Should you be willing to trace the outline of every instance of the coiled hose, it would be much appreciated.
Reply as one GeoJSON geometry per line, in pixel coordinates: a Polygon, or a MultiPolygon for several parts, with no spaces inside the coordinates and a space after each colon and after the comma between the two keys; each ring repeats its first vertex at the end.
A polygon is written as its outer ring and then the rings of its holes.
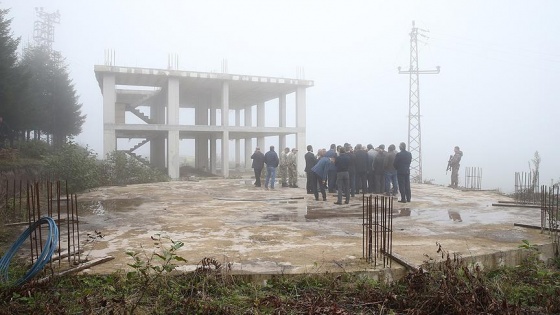
{"type": "Polygon", "coordinates": [[[51,260],[53,254],[57,248],[59,231],[55,221],[53,218],[45,216],[41,218],[27,228],[0,260],[0,282],[7,284],[9,281],[9,266],[13,257],[17,251],[36,228],[43,224],[48,224],[48,233],[46,241],[42,251],[40,255],[32,266],[23,277],[9,285],[18,286],[24,284],[35,276],[38,272],[42,270],[47,263],[51,260]]]}

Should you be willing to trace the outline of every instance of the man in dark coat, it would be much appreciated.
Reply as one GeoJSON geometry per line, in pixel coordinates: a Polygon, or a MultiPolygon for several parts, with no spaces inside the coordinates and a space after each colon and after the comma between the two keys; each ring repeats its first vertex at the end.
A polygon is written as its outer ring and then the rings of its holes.
{"type": "Polygon", "coordinates": [[[397,175],[399,190],[401,195],[401,199],[398,202],[406,203],[411,201],[410,176],[410,165],[412,160],[412,156],[410,152],[406,151],[406,144],[402,141],[399,146],[400,150],[395,156],[394,160],[393,165],[397,171],[397,175]]]}
{"type": "Polygon", "coordinates": [[[350,156],[346,153],[344,148],[342,146],[339,150],[339,155],[335,159],[335,163],[337,171],[337,178],[338,198],[335,204],[340,205],[342,204],[342,196],[345,195],[345,203],[348,204],[350,197],[350,191],[349,174],[348,170],[350,162],[350,156]]]}
{"type": "MultiPolygon", "coordinates": [[[[336,191],[337,169],[333,162],[329,165],[327,183],[329,193],[333,193],[336,191]]],[[[337,157],[336,144],[331,144],[330,148],[325,154],[325,156],[334,160],[337,157]]]]}
{"type": "Polygon", "coordinates": [[[275,150],[274,146],[270,146],[270,150],[265,154],[265,161],[264,161],[267,167],[267,173],[265,181],[265,189],[268,190],[269,184],[270,182],[270,189],[274,189],[275,182],[276,178],[276,170],[279,164],[279,160],[278,155],[275,151],[275,150]]]}
{"type": "Polygon", "coordinates": [[[363,148],[361,144],[357,144],[356,147],[355,155],[356,183],[357,193],[359,194],[361,188],[362,194],[367,194],[368,190],[367,184],[368,158],[368,153],[363,148]]]}
{"type": "Polygon", "coordinates": [[[253,170],[254,168],[255,178],[255,184],[254,182],[255,187],[261,187],[261,178],[262,170],[264,166],[265,157],[263,153],[261,152],[259,147],[257,147],[251,157],[252,161],[253,159],[252,166],[253,170]]]}
{"type": "Polygon", "coordinates": [[[313,174],[311,173],[311,169],[314,167],[317,162],[317,158],[313,152],[313,148],[310,144],[307,147],[307,152],[304,157],[306,162],[304,171],[306,172],[307,182],[306,181],[306,186],[307,194],[312,194],[314,193],[313,186],[311,185],[315,184],[313,174]]]}

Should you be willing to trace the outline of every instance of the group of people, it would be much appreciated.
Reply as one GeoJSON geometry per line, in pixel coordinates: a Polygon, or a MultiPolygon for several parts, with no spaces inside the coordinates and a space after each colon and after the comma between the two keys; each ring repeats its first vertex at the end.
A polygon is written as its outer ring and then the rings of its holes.
{"type": "Polygon", "coordinates": [[[339,192],[335,204],[342,205],[342,197],[345,197],[344,203],[349,203],[349,198],[361,193],[385,194],[389,196],[395,196],[400,192],[401,197],[399,202],[410,202],[411,198],[410,181],[410,165],[412,158],[411,153],[407,151],[405,143],[399,145],[400,152],[396,152],[395,145],[390,145],[387,152],[383,143],[375,148],[370,143],[365,147],[360,144],[353,147],[346,142],[343,146],[332,144],[329,150],[320,149],[315,157],[312,146],[307,147],[308,151],[305,156],[307,180],[307,193],[314,194],[315,200],[319,200],[320,191],[324,202],[326,198],[326,192],[334,193],[339,192]]]}
{"type": "MultiPolygon", "coordinates": [[[[329,150],[321,149],[315,154],[311,145],[307,145],[307,152],[305,156],[305,170],[307,177],[306,189],[308,194],[314,194],[316,200],[319,200],[319,191],[322,196],[322,200],[326,202],[326,192],[334,193],[338,191],[338,198],[336,204],[342,204],[342,197],[345,197],[344,203],[349,203],[349,198],[361,193],[368,193],[383,194],[395,196],[400,192],[401,197],[399,202],[410,202],[411,198],[410,183],[410,165],[412,158],[411,153],[407,151],[405,143],[399,145],[400,152],[396,152],[396,146],[391,144],[386,152],[383,143],[375,148],[370,143],[365,147],[359,144],[354,147],[347,143],[342,146],[332,144],[329,150]]],[[[270,150],[264,155],[257,146],[251,157],[253,161],[252,166],[255,173],[255,187],[261,187],[262,170],[266,167],[265,189],[274,189],[277,167],[279,171],[282,187],[297,187],[297,149],[285,148],[279,156],[275,151],[275,147],[270,145],[270,150]]]]}
{"type": "MultiPolygon", "coordinates": [[[[398,153],[394,144],[389,145],[386,152],[384,143],[374,148],[370,143],[365,147],[358,143],[354,148],[346,142],[343,146],[332,144],[329,150],[321,149],[315,154],[311,145],[307,145],[307,152],[305,156],[305,172],[307,176],[306,190],[308,194],[314,194],[315,200],[319,200],[319,191],[323,201],[326,201],[326,192],[333,193],[338,192],[338,197],[335,204],[342,204],[342,197],[345,197],[344,203],[349,203],[349,198],[361,193],[384,194],[388,196],[396,196],[400,192],[399,203],[411,202],[410,175],[411,153],[406,150],[406,144],[401,141],[398,153]]],[[[255,187],[261,187],[262,170],[266,167],[265,189],[274,189],[277,168],[278,168],[282,187],[288,187],[297,188],[297,148],[285,148],[279,156],[275,151],[275,147],[271,145],[269,151],[264,155],[258,146],[251,157],[253,161],[252,166],[255,173],[255,187]]],[[[457,145],[454,149],[454,155],[450,156],[448,167],[452,172],[450,187],[458,188],[458,172],[463,153],[457,145]]]]}
{"type": "Polygon", "coordinates": [[[297,155],[298,149],[294,148],[291,149],[287,147],[281,153],[279,157],[274,146],[270,146],[270,150],[265,154],[262,153],[259,147],[257,147],[251,157],[256,180],[254,184],[257,188],[262,186],[261,180],[262,172],[266,164],[266,176],[264,185],[266,190],[270,189],[274,189],[276,178],[276,173],[278,169],[282,187],[298,188],[297,181],[297,155]]]}

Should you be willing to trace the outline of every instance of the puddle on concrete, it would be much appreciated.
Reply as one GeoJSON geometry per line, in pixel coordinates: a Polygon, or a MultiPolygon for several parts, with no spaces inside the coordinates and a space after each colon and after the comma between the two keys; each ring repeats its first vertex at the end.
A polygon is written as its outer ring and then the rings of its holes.
{"type": "Polygon", "coordinates": [[[409,208],[403,208],[399,209],[393,209],[393,213],[392,211],[393,217],[406,217],[411,215],[411,209],[409,208]]]}
{"type": "Polygon", "coordinates": [[[80,209],[82,213],[90,213],[96,215],[104,215],[108,212],[114,212],[130,210],[134,209],[144,203],[144,200],[137,198],[135,199],[112,199],[96,201],[88,202],[79,202],[78,208],[80,209]]]}

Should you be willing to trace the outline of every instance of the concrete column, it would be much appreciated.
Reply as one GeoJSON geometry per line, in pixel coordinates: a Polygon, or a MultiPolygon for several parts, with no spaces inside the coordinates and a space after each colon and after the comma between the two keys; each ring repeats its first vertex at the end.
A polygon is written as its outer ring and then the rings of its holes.
{"type": "MultiPolygon", "coordinates": [[[[241,167],[240,160],[241,162],[241,139],[236,137],[235,142],[235,166],[238,171],[241,167]]],[[[235,125],[237,126],[241,126],[240,119],[240,114],[241,114],[240,110],[235,110],[235,125]]]]}
{"type": "MultiPolygon", "coordinates": [[[[265,103],[260,103],[258,104],[257,105],[257,127],[260,129],[264,127],[265,127],[265,103]]],[[[260,136],[257,139],[257,146],[258,146],[263,150],[265,143],[264,137],[260,136]]],[[[264,152],[266,152],[267,151],[262,151],[264,152]]]]}
{"type": "MultiPolygon", "coordinates": [[[[195,139],[195,167],[198,169],[208,170],[208,136],[198,135],[195,139]]],[[[195,125],[201,125],[208,126],[208,104],[199,104],[195,109],[195,125]]]]}
{"type": "MultiPolygon", "coordinates": [[[[212,134],[210,137],[210,171],[211,173],[216,174],[216,158],[217,154],[216,145],[216,139],[215,135],[212,134]]],[[[215,93],[214,95],[213,93],[211,98],[210,113],[210,126],[216,126],[216,103],[217,105],[215,93]]]]}
{"type": "Polygon", "coordinates": [[[120,124],[124,124],[126,123],[125,120],[126,105],[122,103],[116,103],[115,106],[115,123],[120,124]]]}
{"type": "MultiPolygon", "coordinates": [[[[245,169],[251,169],[252,161],[250,157],[252,154],[254,148],[252,148],[252,138],[245,138],[245,169]]],[[[252,106],[249,106],[244,108],[244,125],[249,128],[252,124],[252,106]]]]}
{"type": "Polygon", "coordinates": [[[226,80],[222,85],[222,90],[221,99],[222,125],[224,129],[222,139],[222,150],[221,154],[222,160],[222,176],[226,179],[229,175],[229,127],[229,84],[226,80]]]}
{"type": "Polygon", "coordinates": [[[168,83],[168,92],[167,115],[167,125],[179,125],[179,102],[180,104],[179,95],[179,80],[175,78],[169,78],[168,83]]]}
{"type": "MultiPolygon", "coordinates": [[[[168,175],[173,179],[179,179],[179,174],[180,163],[179,158],[179,145],[180,139],[178,130],[174,130],[172,131],[168,131],[167,146],[167,161],[168,175]]],[[[179,125],[179,106],[180,102],[179,97],[179,80],[175,78],[169,78],[168,81],[167,110],[167,125],[179,125]]]]}
{"type": "MultiPolygon", "coordinates": [[[[281,94],[279,97],[279,127],[286,127],[286,94],[281,94]]],[[[284,135],[280,135],[279,138],[279,145],[278,152],[282,152],[286,146],[286,136],[284,135]]]]}
{"type": "Polygon", "coordinates": [[[103,77],[103,92],[102,90],[103,98],[103,149],[104,159],[111,153],[117,149],[117,145],[115,129],[115,107],[116,99],[115,82],[115,78],[114,74],[105,74],[103,77]]]}
{"type": "Polygon", "coordinates": [[[306,89],[302,87],[298,87],[296,91],[296,128],[301,131],[297,132],[296,137],[296,146],[302,154],[298,154],[298,174],[303,174],[305,167],[305,161],[303,152],[307,152],[306,149],[307,144],[306,143],[306,89]]]}
{"type": "Polygon", "coordinates": [[[168,174],[171,179],[179,179],[180,175],[179,170],[180,163],[179,158],[179,130],[172,130],[168,132],[167,150],[168,170],[168,174]]]}
{"type": "MultiPolygon", "coordinates": [[[[164,169],[166,164],[165,155],[166,154],[165,149],[165,135],[160,135],[150,140],[150,161],[153,166],[160,169],[164,169]]],[[[156,124],[165,124],[165,107],[158,105],[154,105],[150,107],[150,119],[156,124]]]]}

